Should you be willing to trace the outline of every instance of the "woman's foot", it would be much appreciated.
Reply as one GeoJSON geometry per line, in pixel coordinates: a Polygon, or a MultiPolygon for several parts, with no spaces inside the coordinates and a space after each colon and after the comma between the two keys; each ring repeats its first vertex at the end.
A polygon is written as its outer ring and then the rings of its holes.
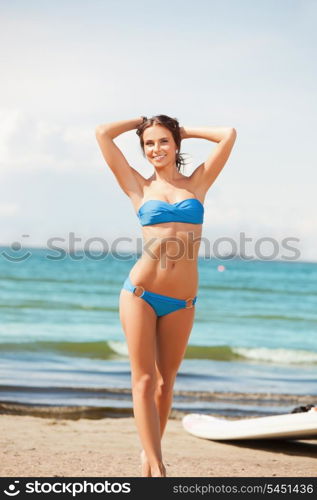
{"type": "Polygon", "coordinates": [[[163,463],[160,463],[160,464],[156,466],[151,468],[151,477],[166,477],[166,471],[165,467],[163,463]]]}
{"type": "Polygon", "coordinates": [[[147,458],[144,450],[142,450],[141,453],[141,476],[144,477],[152,477],[151,474],[151,468],[147,458]]]}

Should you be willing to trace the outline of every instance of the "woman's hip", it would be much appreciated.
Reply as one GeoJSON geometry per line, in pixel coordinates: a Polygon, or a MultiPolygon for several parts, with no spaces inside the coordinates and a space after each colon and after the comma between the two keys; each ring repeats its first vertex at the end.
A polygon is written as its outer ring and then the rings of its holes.
{"type": "Polygon", "coordinates": [[[135,284],[131,279],[130,274],[124,282],[122,289],[130,292],[137,297],[144,300],[155,312],[158,317],[164,316],[180,309],[188,309],[193,308],[197,300],[197,295],[184,298],[178,298],[173,296],[160,294],[146,289],[141,285],[135,284]]]}

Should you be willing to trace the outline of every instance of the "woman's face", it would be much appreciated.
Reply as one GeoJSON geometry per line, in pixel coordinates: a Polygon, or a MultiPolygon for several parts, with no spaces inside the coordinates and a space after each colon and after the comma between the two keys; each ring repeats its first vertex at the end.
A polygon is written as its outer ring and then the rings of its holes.
{"type": "Polygon", "coordinates": [[[177,148],[172,133],[168,129],[161,125],[153,125],[153,126],[146,128],[143,134],[144,152],[146,157],[154,167],[159,168],[164,167],[171,164],[175,164],[176,158],[176,150],[177,148]]]}

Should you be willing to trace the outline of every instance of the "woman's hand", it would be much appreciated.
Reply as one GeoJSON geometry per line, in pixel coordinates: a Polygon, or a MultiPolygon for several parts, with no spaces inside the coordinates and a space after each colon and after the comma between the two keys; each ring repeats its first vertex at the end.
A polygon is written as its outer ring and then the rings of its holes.
{"type": "Polygon", "coordinates": [[[181,139],[185,139],[186,137],[186,133],[184,127],[180,127],[180,133],[181,139]]]}

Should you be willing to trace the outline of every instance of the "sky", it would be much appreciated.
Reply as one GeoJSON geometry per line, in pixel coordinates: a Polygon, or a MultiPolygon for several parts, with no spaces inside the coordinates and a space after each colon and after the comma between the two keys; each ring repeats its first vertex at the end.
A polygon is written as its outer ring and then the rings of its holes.
{"type": "MultiPolygon", "coordinates": [[[[316,190],[317,69],[315,61],[317,6],[316,0],[268,0],[264,2],[225,0],[162,0],[155,2],[147,0],[92,0],[88,1],[0,0],[1,81],[0,87],[0,245],[46,246],[52,238],[61,238],[61,246],[69,247],[70,233],[77,237],[76,248],[83,247],[89,239],[99,248],[98,238],[110,243],[121,237],[130,239],[121,249],[134,249],[141,232],[130,200],[121,190],[102,157],[95,138],[95,126],[102,123],[158,114],[166,114],[177,118],[183,127],[230,126],[237,130],[237,139],[230,159],[206,196],[203,237],[212,242],[229,239],[219,251],[231,250],[233,242],[240,251],[241,235],[251,239],[248,248],[249,255],[296,260],[317,261],[316,190]],[[286,251],[283,242],[290,237],[298,252],[286,251]]],[[[129,131],[115,140],[131,165],[146,177],[151,176],[152,168],[143,157],[135,131],[129,131]]],[[[187,139],[182,142],[182,152],[189,154],[185,175],[189,175],[211,152],[216,144],[202,139],[187,139]]]]}

